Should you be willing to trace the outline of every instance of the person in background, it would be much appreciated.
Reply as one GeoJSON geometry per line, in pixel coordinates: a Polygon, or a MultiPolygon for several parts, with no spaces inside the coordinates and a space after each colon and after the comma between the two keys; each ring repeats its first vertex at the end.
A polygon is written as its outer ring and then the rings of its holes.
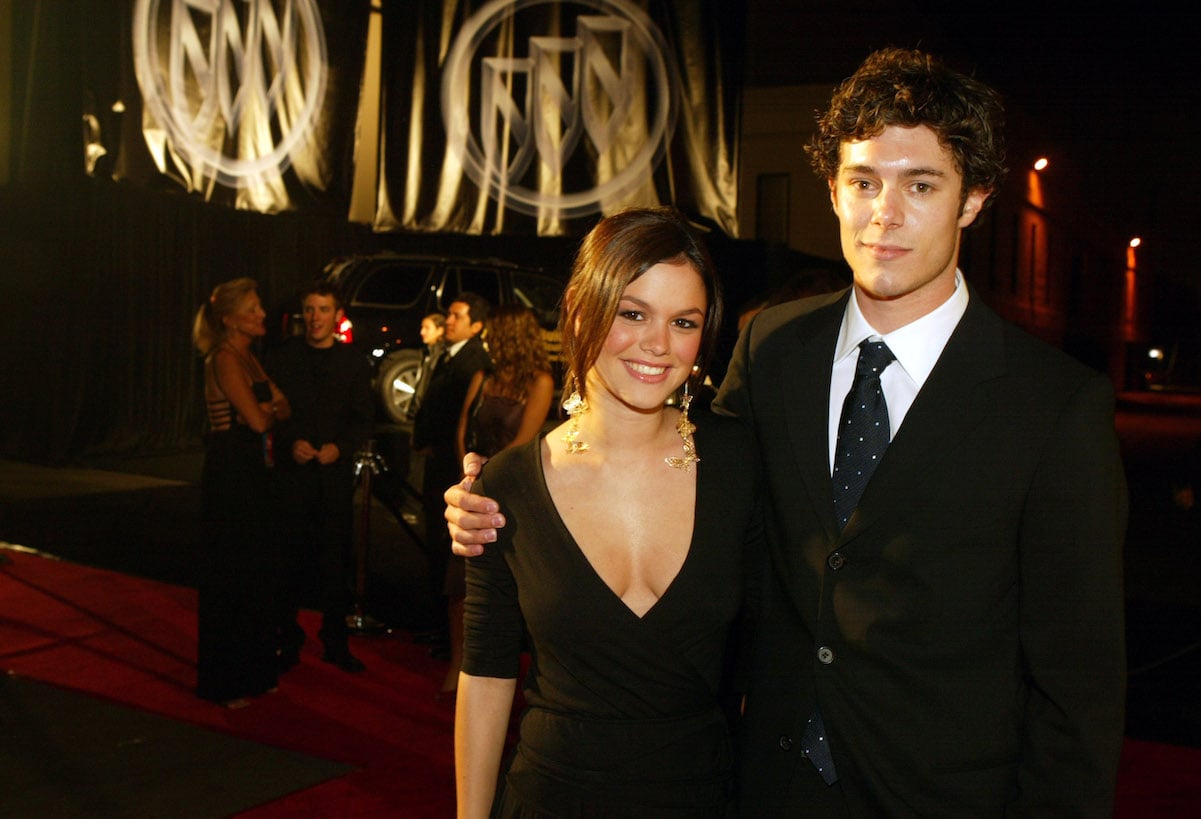
{"type": "Polygon", "coordinates": [[[433,369],[445,347],[444,340],[445,316],[442,312],[433,312],[422,318],[419,331],[424,347],[419,375],[414,387],[414,393],[406,411],[409,422],[415,418],[433,369]]]}
{"type": "Polygon", "coordinates": [[[475,293],[465,292],[454,297],[449,305],[444,327],[443,347],[430,374],[414,419],[411,437],[411,452],[424,458],[422,485],[424,520],[423,552],[427,562],[429,582],[436,620],[435,627],[431,632],[417,636],[417,640],[431,643],[431,655],[449,660],[450,646],[448,608],[444,593],[447,567],[450,556],[450,541],[443,520],[442,492],[446,485],[457,480],[461,473],[456,447],[457,428],[468,386],[477,371],[491,369],[491,362],[480,335],[490,307],[484,298],[475,293]]]}
{"type": "MultiPolygon", "coordinates": [[[[769,567],[757,605],[739,746],[739,809],[744,816],[1110,816],[1124,728],[1125,677],[1123,563],[1128,496],[1114,425],[1114,389],[1107,377],[1001,319],[968,284],[958,267],[961,232],[978,221],[1005,174],[1002,104],[995,91],[923,52],[889,48],[873,53],[835,92],[808,150],[816,172],[826,181],[853,280],[851,289],[765,308],[743,330],[713,408],[748,424],[758,442],[767,484],[769,567]]],[[[473,554],[507,515],[456,485],[446,492],[448,520],[473,554]]]]}
{"type": "MultiPolygon", "coordinates": [[[[485,323],[484,340],[492,361],[492,371],[479,370],[471,380],[459,419],[455,451],[460,462],[468,449],[489,456],[533,440],[547,421],[553,399],[554,382],[540,327],[534,312],[522,304],[508,304],[492,308],[485,323]]],[[[445,593],[447,598],[450,642],[450,664],[440,693],[446,697],[457,688],[462,657],[463,605],[465,595],[464,558],[452,555],[447,566],[445,593]]]]}
{"type": "Polygon", "coordinates": [[[249,704],[247,698],[273,690],[278,682],[275,625],[280,563],[275,528],[277,520],[271,475],[276,455],[273,435],[277,424],[291,416],[290,404],[284,393],[268,378],[252,348],[265,334],[264,313],[254,279],[238,278],[218,285],[197,313],[193,325],[193,344],[204,357],[204,390],[208,423],[201,480],[201,542],[198,578],[197,696],[235,708],[249,704]]]}
{"type": "Polygon", "coordinates": [[[730,735],[720,696],[728,635],[742,604],[744,544],[758,529],[755,449],[742,423],[689,409],[690,392],[703,382],[721,323],[721,303],[715,269],[697,233],[675,209],[634,208],[606,217],[583,239],[566,291],[560,325],[571,393],[564,407],[570,419],[526,444],[507,448],[490,460],[478,487],[496,498],[509,523],[495,546],[468,562],[464,660],[456,705],[455,754],[459,817],[559,816],[724,817],[731,806],[733,762],[730,735]],[[527,640],[531,657],[523,688],[525,703],[517,748],[496,792],[516,685],[527,640]]]}
{"type": "Polygon", "coordinates": [[[306,333],[273,349],[266,358],[267,370],[291,400],[292,417],[280,425],[277,439],[279,456],[280,528],[285,566],[279,645],[280,669],[285,670],[296,664],[306,635],[297,621],[298,609],[314,602],[323,614],[319,637],[323,645],[322,660],[350,673],[364,670],[363,664],[349,649],[347,617],[353,609],[354,458],[370,435],[374,412],[369,364],[354,347],[336,343],[335,332],[345,316],[340,298],[331,283],[315,283],[300,293],[306,333]]]}

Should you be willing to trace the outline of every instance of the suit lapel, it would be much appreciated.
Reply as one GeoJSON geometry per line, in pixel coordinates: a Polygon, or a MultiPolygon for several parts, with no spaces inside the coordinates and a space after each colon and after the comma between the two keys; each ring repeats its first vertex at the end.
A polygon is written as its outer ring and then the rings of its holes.
{"type": "Polygon", "coordinates": [[[842,534],[842,541],[851,539],[894,509],[899,499],[940,466],[947,453],[954,451],[953,442],[964,440],[986,414],[981,403],[985,398],[978,385],[1005,374],[1001,320],[972,293],[967,310],[952,335],[865,490],[855,514],[842,534]]]}
{"type": "Polygon", "coordinates": [[[785,387],[785,426],[808,502],[813,509],[828,511],[820,516],[828,536],[832,541],[837,535],[829,463],[828,418],[832,357],[849,294],[836,302],[811,314],[811,319],[798,327],[798,339],[786,355],[780,381],[785,387]]]}

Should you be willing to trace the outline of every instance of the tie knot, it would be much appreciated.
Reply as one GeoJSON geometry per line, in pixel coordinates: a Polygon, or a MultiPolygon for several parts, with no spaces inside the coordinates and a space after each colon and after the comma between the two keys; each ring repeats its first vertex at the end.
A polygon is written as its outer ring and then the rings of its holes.
{"type": "Polygon", "coordinates": [[[896,357],[882,340],[874,341],[866,338],[859,346],[859,356],[856,368],[857,374],[870,374],[878,376],[896,357]]]}

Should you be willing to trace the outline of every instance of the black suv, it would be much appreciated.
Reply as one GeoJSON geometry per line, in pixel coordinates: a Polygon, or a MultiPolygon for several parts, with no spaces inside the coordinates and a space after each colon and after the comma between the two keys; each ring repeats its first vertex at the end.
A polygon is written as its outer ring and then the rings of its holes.
{"type": "Polygon", "coordinates": [[[494,305],[519,302],[531,308],[539,319],[557,377],[560,366],[560,340],[557,328],[560,300],[565,283],[535,269],[492,258],[482,259],[400,254],[383,252],[335,258],[325,265],[322,276],[336,284],[343,298],[349,327],[343,326],[343,340],[354,343],[368,354],[375,368],[375,388],[384,412],[392,422],[406,423],[406,413],[419,374],[423,348],[419,332],[422,318],[435,310],[445,313],[451,300],[460,292],[475,292],[494,305]]]}

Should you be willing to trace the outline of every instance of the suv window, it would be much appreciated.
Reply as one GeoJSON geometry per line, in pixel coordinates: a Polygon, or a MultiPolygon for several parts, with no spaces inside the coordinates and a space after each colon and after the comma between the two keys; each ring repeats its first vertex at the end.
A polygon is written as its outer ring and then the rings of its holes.
{"type": "Polygon", "coordinates": [[[432,265],[394,262],[387,262],[377,266],[367,275],[354,294],[354,302],[361,304],[372,304],[405,307],[413,306],[425,293],[432,265]]]}
{"type": "Polygon", "coordinates": [[[462,292],[472,292],[482,297],[492,306],[501,304],[504,300],[501,295],[500,284],[497,272],[492,269],[464,267],[457,269],[458,280],[456,288],[453,275],[448,277],[447,286],[443,293],[442,302],[447,308],[455,296],[462,292]]]}
{"type": "Polygon", "coordinates": [[[559,303],[563,288],[563,283],[547,277],[518,271],[514,271],[511,277],[515,300],[532,309],[545,329],[553,329],[557,327],[559,316],[559,303]]]}

